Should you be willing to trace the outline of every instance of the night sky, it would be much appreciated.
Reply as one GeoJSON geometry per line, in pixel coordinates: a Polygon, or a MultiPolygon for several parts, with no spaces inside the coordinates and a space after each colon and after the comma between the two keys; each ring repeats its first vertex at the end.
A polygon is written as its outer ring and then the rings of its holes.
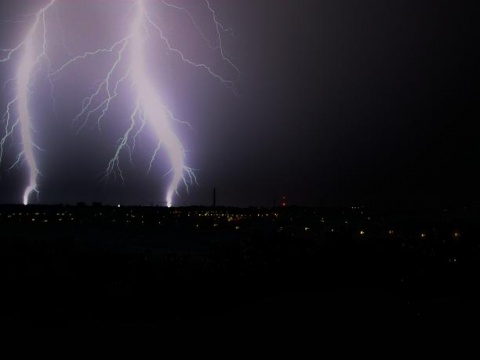
{"type": "MultiPolygon", "coordinates": [[[[177,118],[189,122],[194,130],[179,125],[178,133],[187,151],[187,164],[196,170],[199,184],[191,187],[188,195],[182,187],[174,205],[211,205],[213,188],[217,187],[217,203],[221,205],[248,206],[270,206],[284,194],[292,205],[448,206],[479,205],[480,109],[479,13],[474,1],[338,0],[210,0],[224,26],[232,27],[234,36],[224,35],[224,47],[242,72],[237,95],[204,72],[182,65],[175,56],[160,46],[151,46],[152,72],[156,74],[163,98],[177,118]]],[[[37,111],[34,129],[44,151],[39,156],[42,173],[39,198],[32,202],[53,203],[99,202],[146,205],[162,203],[168,180],[168,162],[161,154],[151,173],[147,172],[152,140],[148,136],[140,143],[132,165],[124,158],[125,182],[111,180],[106,184],[99,181],[114,150],[118,132],[128,126],[128,113],[117,107],[105,120],[103,132],[91,124],[78,135],[72,133],[70,124],[84,95],[81,91],[101,67],[90,64],[91,75],[84,75],[87,64],[59,80],[59,118],[54,117],[48,105],[49,96],[40,71],[34,107],[37,111]]],[[[58,18],[52,17],[52,32],[64,39],[70,52],[76,54],[102,46],[128,27],[128,1],[81,1],[63,0],[58,8],[58,18]]],[[[223,65],[188,27],[188,18],[162,13],[166,28],[184,52],[215,65],[226,76],[234,78],[235,74],[223,65]]],[[[9,142],[0,169],[0,203],[20,203],[25,181],[24,167],[8,171],[18,149],[18,142],[9,142]]],[[[25,20],[22,15],[34,12],[43,1],[11,0],[0,3],[0,20],[25,20]]],[[[0,47],[7,48],[16,42],[26,23],[5,21],[0,24],[0,47]]],[[[202,1],[172,1],[176,4],[190,6],[205,31],[212,33],[202,1]]],[[[0,64],[0,78],[7,81],[15,64],[0,64]]],[[[1,97],[2,109],[8,100],[8,89],[4,88],[1,97]]]]}

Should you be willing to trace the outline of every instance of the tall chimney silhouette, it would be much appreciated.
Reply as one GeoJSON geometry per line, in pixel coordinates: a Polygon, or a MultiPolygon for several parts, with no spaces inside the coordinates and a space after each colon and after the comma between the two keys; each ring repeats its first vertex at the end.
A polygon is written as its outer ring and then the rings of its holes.
{"type": "Polygon", "coordinates": [[[214,186],[213,193],[213,207],[216,207],[216,189],[214,186]]]}

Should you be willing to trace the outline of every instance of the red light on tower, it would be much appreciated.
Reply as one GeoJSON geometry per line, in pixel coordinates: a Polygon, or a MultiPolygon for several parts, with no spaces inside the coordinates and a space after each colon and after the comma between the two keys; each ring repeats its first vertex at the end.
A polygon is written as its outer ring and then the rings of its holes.
{"type": "Polygon", "coordinates": [[[287,205],[287,203],[286,196],[282,196],[282,207],[286,207],[287,205]]]}

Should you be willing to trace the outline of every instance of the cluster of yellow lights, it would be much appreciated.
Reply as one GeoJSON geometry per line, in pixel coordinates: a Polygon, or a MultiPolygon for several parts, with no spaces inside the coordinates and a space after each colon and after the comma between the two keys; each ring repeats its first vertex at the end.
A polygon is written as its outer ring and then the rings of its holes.
{"type": "MultiPolygon", "coordinates": [[[[262,213],[256,212],[248,214],[233,214],[227,211],[189,211],[188,216],[219,219],[224,218],[229,222],[241,221],[249,218],[268,217],[275,221],[275,218],[280,215],[277,213],[262,213]]],[[[48,219],[42,218],[42,216],[47,216],[48,214],[44,212],[17,212],[19,213],[4,214],[7,218],[18,217],[26,218],[25,220],[37,223],[49,223],[48,219]]],[[[128,219],[125,219],[126,223],[131,223],[137,221],[142,224],[145,224],[144,218],[144,214],[135,214],[133,210],[131,210],[124,216],[128,219]]],[[[55,213],[58,222],[67,221],[72,221],[77,220],[69,210],[61,212],[62,211],[55,213]]],[[[455,230],[450,233],[451,238],[458,240],[462,236],[459,230],[455,230]]],[[[421,231],[418,236],[422,239],[428,238],[429,236],[427,231],[421,231]]],[[[359,236],[366,236],[366,231],[363,229],[357,229],[359,236]]],[[[179,210],[176,210],[173,214],[184,215],[186,213],[179,210]]],[[[395,234],[395,230],[391,229],[387,231],[390,236],[395,234]]],[[[305,233],[312,230],[309,226],[304,226],[305,233]]],[[[95,217],[105,215],[101,212],[95,213],[95,217]]],[[[215,221],[212,226],[215,227],[219,227],[219,223],[215,221]]],[[[330,232],[334,233],[339,229],[330,228],[330,232]]],[[[320,222],[325,224],[325,218],[321,217],[320,222]]],[[[236,223],[234,229],[239,230],[240,226],[236,223]]],[[[162,222],[157,219],[158,225],[162,225],[162,222]]],[[[114,218],[111,222],[117,222],[114,218]]],[[[345,220],[345,224],[348,224],[348,220],[345,220]]],[[[284,230],[281,226],[279,231],[284,230]]],[[[164,213],[162,218],[166,217],[164,213]]],[[[291,218],[289,219],[292,221],[295,219],[291,218]]],[[[367,219],[372,220],[369,216],[367,219]]],[[[196,225],[197,229],[200,225],[196,225]]],[[[0,218],[2,215],[0,212],[0,218]]]]}

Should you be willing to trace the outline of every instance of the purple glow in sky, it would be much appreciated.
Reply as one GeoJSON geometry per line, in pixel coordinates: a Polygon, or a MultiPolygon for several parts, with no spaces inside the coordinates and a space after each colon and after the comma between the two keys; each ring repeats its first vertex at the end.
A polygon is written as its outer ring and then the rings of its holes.
{"type": "Polygon", "coordinates": [[[402,0],[300,0],[55,0],[51,6],[49,0],[6,0],[0,3],[0,110],[4,120],[0,124],[0,203],[18,203],[24,193],[30,203],[67,204],[98,202],[106,204],[191,206],[211,204],[213,187],[217,189],[217,205],[238,206],[271,206],[285,195],[289,204],[318,206],[372,204],[416,206],[480,203],[479,174],[475,165],[480,151],[480,129],[478,99],[480,95],[480,60],[476,46],[480,32],[476,2],[458,0],[406,2],[402,0]],[[196,177],[201,186],[191,186],[196,177]]]}
{"type": "MultiPolygon", "coordinates": [[[[21,20],[25,25],[24,33],[13,47],[0,49],[0,63],[15,63],[15,76],[4,84],[12,91],[3,116],[4,130],[0,142],[0,163],[3,158],[7,143],[18,134],[20,138],[20,149],[13,165],[25,165],[28,171],[28,182],[24,191],[23,203],[28,205],[32,193],[39,193],[38,179],[40,172],[36,153],[42,149],[36,145],[35,134],[40,131],[43,113],[32,108],[36,94],[35,87],[39,72],[44,71],[51,99],[52,112],[58,115],[57,106],[57,84],[71,71],[78,77],[90,78],[93,72],[95,81],[81,101],[80,112],[72,119],[72,129],[79,133],[94,119],[99,130],[112,112],[112,108],[117,108],[114,118],[124,117],[115,121],[128,120],[121,136],[117,140],[113,153],[107,165],[103,178],[118,177],[124,180],[121,162],[130,161],[140,135],[145,132],[153,136],[157,144],[150,154],[148,172],[150,172],[160,150],[164,150],[170,163],[169,180],[164,201],[169,208],[172,204],[182,182],[187,190],[189,185],[197,181],[194,171],[186,165],[186,151],[175,129],[176,124],[190,125],[176,118],[163,99],[157,80],[163,72],[154,66],[159,46],[163,47],[163,52],[174,54],[179,62],[205,72],[236,94],[235,80],[241,72],[226,53],[221,39],[231,31],[222,25],[208,0],[203,0],[202,5],[209,14],[214,36],[211,40],[197,21],[193,12],[187,8],[175,3],[161,0],[136,0],[112,2],[98,2],[99,14],[110,6],[113,11],[124,10],[122,26],[110,25],[104,17],[102,26],[108,29],[105,39],[107,44],[99,47],[96,39],[87,44],[88,50],[74,55],[71,49],[82,46],[74,46],[55,19],[62,16],[66,6],[74,6],[74,2],[51,0],[36,10],[35,15],[21,20]],[[188,25],[194,28],[209,51],[215,53],[220,66],[195,59],[195,54],[188,54],[170,39],[163,27],[173,25],[163,23],[164,17],[162,13],[165,9],[177,11],[188,25]]],[[[76,85],[70,83],[70,87],[64,87],[64,91],[78,90],[76,85]]],[[[91,34],[76,39],[91,39],[91,34]]]]}

